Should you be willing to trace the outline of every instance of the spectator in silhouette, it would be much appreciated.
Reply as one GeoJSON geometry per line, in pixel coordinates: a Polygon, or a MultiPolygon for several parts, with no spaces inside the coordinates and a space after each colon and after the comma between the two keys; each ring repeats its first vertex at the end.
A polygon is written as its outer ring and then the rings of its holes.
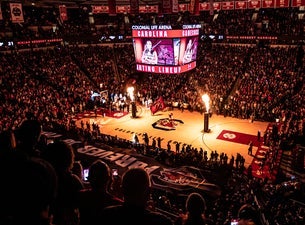
{"type": "Polygon", "coordinates": [[[80,179],[80,180],[84,181],[85,180],[84,177],[83,171],[84,169],[82,163],[79,161],[74,161],[73,165],[71,170],[73,174],[77,175],[80,179]]]}
{"type": "Polygon", "coordinates": [[[14,133],[12,131],[6,130],[7,131],[2,131],[0,134],[0,157],[9,153],[12,153],[13,149],[16,147],[16,143],[14,133]]]}
{"type": "Polygon", "coordinates": [[[180,144],[177,140],[175,147],[177,147],[175,149],[177,154],[181,153],[180,152],[180,144]]]}
{"type": "Polygon", "coordinates": [[[238,225],[262,225],[261,220],[260,222],[260,217],[259,213],[256,208],[249,204],[245,204],[241,206],[238,212],[238,221],[239,219],[238,225]]]}
{"type": "Polygon", "coordinates": [[[101,213],[104,207],[112,205],[117,205],[122,204],[123,201],[111,194],[111,187],[113,180],[112,172],[109,166],[103,161],[98,159],[91,164],[89,168],[89,174],[88,179],[90,186],[89,188],[80,191],[79,196],[80,223],[80,225],[91,225],[98,221],[99,214],[101,213]]]}
{"type": "Polygon", "coordinates": [[[152,140],[152,144],[151,147],[154,151],[156,147],[156,141],[154,137],[152,140]]]}
{"type": "Polygon", "coordinates": [[[262,131],[258,130],[257,135],[257,141],[260,142],[261,136],[261,132],[262,131]]]}
{"type": "Polygon", "coordinates": [[[248,155],[252,155],[253,146],[253,142],[251,140],[248,147],[248,155]]]}
{"type": "Polygon", "coordinates": [[[147,133],[144,133],[143,136],[143,140],[145,145],[148,146],[149,146],[149,138],[147,133]]]}
{"type": "Polygon", "coordinates": [[[86,170],[84,168],[81,161],[74,161],[71,171],[73,174],[77,175],[82,182],[84,186],[84,188],[89,187],[90,185],[86,178],[85,177],[84,171],[86,170]]]}
{"type": "Polygon", "coordinates": [[[162,214],[148,209],[147,204],[149,200],[150,194],[150,187],[151,187],[149,175],[144,169],[140,168],[131,168],[125,172],[122,178],[122,191],[124,202],[122,205],[116,206],[110,206],[105,208],[101,217],[103,224],[112,225],[122,224],[147,225],[170,225],[173,223],[169,218],[162,214]]]}
{"type": "Polygon", "coordinates": [[[161,144],[162,140],[159,136],[157,139],[157,146],[160,150],[161,148],[161,144]]]}
{"type": "Polygon", "coordinates": [[[39,157],[41,152],[40,151],[37,147],[38,142],[39,142],[42,130],[42,126],[38,120],[30,119],[32,120],[27,120],[23,121],[21,125],[17,130],[15,135],[16,137],[16,148],[18,153],[23,154],[30,157],[39,157]]]}
{"type": "Polygon", "coordinates": [[[1,183],[0,188],[0,224],[11,225],[52,225],[50,208],[53,203],[56,196],[57,184],[57,177],[53,167],[46,161],[38,158],[24,158],[16,157],[16,155],[11,155],[5,158],[0,158],[0,175],[4,182],[1,183]]]}
{"type": "Polygon", "coordinates": [[[79,224],[79,212],[78,208],[77,199],[79,193],[84,187],[82,180],[76,175],[72,173],[72,169],[74,162],[74,153],[72,147],[62,141],[60,141],[49,144],[44,152],[43,151],[42,157],[52,164],[57,174],[58,180],[58,194],[51,212],[54,214],[54,224],[59,225],[74,225],[79,224]]]}
{"type": "Polygon", "coordinates": [[[134,145],[138,145],[139,143],[139,139],[136,133],[134,135],[134,145]]]}
{"type": "Polygon", "coordinates": [[[206,203],[203,197],[198,193],[193,192],[189,194],[187,198],[185,207],[187,212],[186,213],[186,214],[181,216],[175,221],[175,225],[198,225],[215,224],[211,220],[205,217],[206,205],[206,203]]]}

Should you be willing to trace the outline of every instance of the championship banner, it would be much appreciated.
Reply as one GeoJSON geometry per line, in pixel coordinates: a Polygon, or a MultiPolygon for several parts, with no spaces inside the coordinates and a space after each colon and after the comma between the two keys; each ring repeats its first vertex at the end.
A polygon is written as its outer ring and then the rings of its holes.
{"type": "Polygon", "coordinates": [[[296,7],[305,6],[305,0],[291,0],[291,5],[292,7],[296,7]]]}
{"type": "Polygon", "coordinates": [[[195,6],[195,1],[197,0],[190,0],[189,7],[189,12],[192,14],[194,14],[195,6]]]}
{"type": "Polygon", "coordinates": [[[140,5],[139,8],[139,13],[147,13],[147,11],[146,6],[142,5],[140,5]]]}
{"type": "Polygon", "coordinates": [[[171,9],[172,11],[171,6],[171,0],[163,0],[162,3],[162,12],[166,14],[167,14],[171,13],[171,9]]]}
{"type": "Polygon", "coordinates": [[[210,9],[209,7],[209,9],[210,15],[214,15],[214,0],[209,0],[210,9]]]}
{"type": "Polygon", "coordinates": [[[199,0],[195,0],[194,14],[195,15],[199,16],[200,15],[199,4],[199,0]]]}
{"type": "Polygon", "coordinates": [[[3,20],[3,17],[1,7],[1,3],[0,5],[0,20],[3,20]]]}
{"type": "Polygon", "coordinates": [[[234,10],[234,1],[230,1],[228,2],[222,2],[222,10],[234,10]]]}
{"type": "Polygon", "coordinates": [[[158,5],[151,5],[146,7],[146,12],[149,13],[158,13],[159,12],[158,9],[158,5]]]}
{"type": "Polygon", "coordinates": [[[63,22],[68,20],[67,9],[65,5],[59,5],[59,9],[60,17],[61,21],[63,22]]]}
{"type": "Polygon", "coordinates": [[[24,20],[22,8],[22,4],[20,3],[10,3],[10,5],[11,19],[12,23],[19,23],[24,22],[24,20]]]}
{"type": "Polygon", "coordinates": [[[133,14],[139,14],[139,0],[130,0],[130,13],[133,14]]]}
{"type": "Polygon", "coordinates": [[[116,15],[116,0],[108,0],[109,14],[112,15],[116,15]]]}
{"type": "Polygon", "coordinates": [[[159,7],[158,5],[154,5],[144,6],[143,5],[141,6],[140,4],[139,9],[139,13],[159,13],[159,7]]]}
{"type": "Polygon", "coordinates": [[[109,9],[108,6],[94,5],[90,6],[92,7],[92,12],[93,14],[108,13],[109,9]]]}
{"type": "Polygon", "coordinates": [[[275,0],[262,0],[262,8],[274,8],[275,6],[275,0]]]}
{"type": "Polygon", "coordinates": [[[235,8],[236,10],[241,9],[247,9],[248,7],[247,3],[249,2],[246,1],[235,1],[235,8]]]}
{"type": "Polygon", "coordinates": [[[199,6],[200,11],[206,11],[210,10],[210,4],[205,2],[206,3],[200,3],[199,6]]]}
{"type": "Polygon", "coordinates": [[[179,7],[178,0],[172,0],[172,12],[174,13],[178,13],[179,11],[179,7]]]}
{"type": "Polygon", "coordinates": [[[214,3],[212,4],[213,6],[213,10],[217,10],[215,11],[220,10],[221,10],[221,3],[219,2],[213,2],[213,0],[210,0],[214,3]]]}
{"type": "Polygon", "coordinates": [[[179,12],[183,12],[188,11],[188,6],[190,5],[186,4],[179,4],[179,12]]]}
{"type": "Polygon", "coordinates": [[[125,5],[126,6],[122,5],[120,6],[116,6],[116,13],[129,13],[130,11],[130,6],[128,5],[129,6],[125,5]]]}
{"type": "Polygon", "coordinates": [[[275,0],[275,7],[278,8],[288,8],[289,6],[289,0],[275,0]]]}
{"type": "Polygon", "coordinates": [[[248,9],[257,9],[261,8],[261,0],[250,0],[248,3],[248,9]]]}

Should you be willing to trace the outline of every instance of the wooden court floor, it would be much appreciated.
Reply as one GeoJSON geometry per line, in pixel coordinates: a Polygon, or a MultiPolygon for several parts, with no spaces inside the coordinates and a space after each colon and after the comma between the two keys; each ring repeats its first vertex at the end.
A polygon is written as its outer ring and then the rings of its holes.
{"type": "MultiPolygon", "coordinates": [[[[217,137],[223,130],[228,130],[252,135],[256,135],[259,129],[263,135],[267,127],[268,123],[266,122],[254,121],[253,124],[250,120],[232,118],[214,114],[209,118],[208,127],[210,132],[203,132],[204,128],[204,116],[198,112],[189,112],[187,109],[182,112],[176,108],[166,111],[158,111],[155,115],[151,115],[150,109],[143,106],[137,105],[137,111],[136,118],[132,118],[130,113],[122,118],[116,119],[117,118],[99,116],[86,118],[76,121],[77,126],[80,126],[80,121],[95,123],[99,125],[101,133],[117,136],[124,139],[132,140],[134,133],[137,133],[139,138],[140,143],[144,143],[142,136],[143,133],[147,133],[149,138],[149,142],[151,145],[152,138],[162,137],[161,147],[166,149],[169,141],[173,152],[175,149],[175,142],[177,141],[183,144],[187,144],[198,149],[202,148],[208,151],[208,157],[212,151],[217,150],[218,153],[226,153],[230,159],[232,154],[235,158],[237,153],[240,153],[245,159],[245,167],[249,166],[252,162],[253,156],[248,155],[248,145],[216,139],[217,137]],[[180,120],[184,123],[178,123],[174,130],[163,130],[157,129],[152,126],[153,123],[161,119],[168,118],[170,113],[173,113],[173,119],[180,120]]],[[[257,148],[253,148],[253,153],[255,153],[257,148]]]]}

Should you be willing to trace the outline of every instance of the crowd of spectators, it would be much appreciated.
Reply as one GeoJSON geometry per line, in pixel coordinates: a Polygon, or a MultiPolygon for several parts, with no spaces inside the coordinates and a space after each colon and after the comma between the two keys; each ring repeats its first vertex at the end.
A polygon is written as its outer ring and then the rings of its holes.
{"type": "MultiPolygon", "coordinates": [[[[16,130],[23,120],[31,118],[38,118],[42,123],[45,129],[50,129],[73,130],[75,125],[72,119],[72,115],[85,109],[90,106],[90,91],[89,87],[98,88],[97,83],[91,81],[89,77],[82,71],[69,55],[69,47],[59,48],[29,52],[20,52],[14,55],[10,54],[2,54],[3,67],[1,68],[4,72],[1,78],[3,102],[2,107],[2,131],[12,130],[16,130]],[[48,63],[44,66],[38,59],[48,63]],[[62,86],[57,86],[55,82],[61,82],[62,86]]],[[[206,167],[215,169],[224,162],[219,156],[214,160],[202,149],[194,149],[189,146],[180,150],[180,156],[185,156],[177,158],[178,155],[168,153],[166,149],[159,151],[160,155],[153,151],[144,151],[144,145],[139,145],[138,152],[145,153],[150,156],[158,156],[157,159],[164,163],[168,163],[173,166],[173,163],[200,166],[200,161],[206,167]],[[176,158],[171,159],[172,155],[176,158]]],[[[194,82],[196,76],[200,77],[198,69],[188,77],[183,73],[180,77],[176,76],[169,77],[172,79],[165,79],[161,76],[149,76],[137,82],[143,82],[138,85],[144,88],[139,90],[139,99],[146,94],[157,90],[156,95],[151,94],[151,98],[161,93],[168,102],[172,101],[170,89],[171,87],[179,93],[179,89],[175,86],[185,86],[180,90],[186,90],[188,82],[194,82]],[[166,84],[163,86],[158,84],[166,84]]],[[[126,146],[131,148],[130,143],[115,137],[104,136],[100,141],[111,146],[126,146]]],[[[284,131],[291,130],[286,126],[293,126],[292,121],[294,117],[289,118],[289,123],[285,123],[286,120],[280,117],[284,124],[276,138],[289,137],[293,137],[284,131]]],[[[236,61],[235,65],[242,67],[244,58],[238,59],[238,55],[234,57],[234,52],[241,52],[241,47],[232,47],[225,47],[226,52],[232,52],[232,58],[236,61]]],[[[217,46],[212,49],[216,59],[220,59],[224,49],[217,46]]],[[[214,76],[209,76],[209,82],[211,85],[211,89],[221,90],[213,80],[214,76]]],[[[85,134],[87,129],[93,132],[89,125],[83,127],[82,131],[75,132],[78,134],[85,134]]],[[[183,96],[188,92],[181,92],[181,99],[177,98],[177,101],[187,102],[189,99],[183,96]]],[[[205,66],[208,71],[224,71],[213,66],[205,66]]],[[[220,86],[225,85],[234,86],[224,81],[224,83],[217,82],[220,86]]],[[[225,93],[220,92],[224,102],[227,97],[225,93]]],[[[71,50],[80,53],[81,46],[71,50]]],[[[124,93],[124,89],[114,89],[113,90],[124,93]]],[[[106,73],[105,78],[114,76],[112,74],[106,73]]],[[[208,58],[209,54],[206,54],[206,61],[213,61],[208,58]]],[[[173,202],[176,200],[171,196],[167,196],[173,202]]],[[[244,191],[249,194],[252,191],[248,189],[244,191]]],[[[223,112],[220,105],[219,114],[223,112]]],[[[297,120],[293,123],[301,123],[301,121],[297,120]]],[[[248,185],[249,180],[245,184],[241,182],[242,185],[248,185]]],[[[236,72],[236,77],[240,77],[238,72],[236,72]]],[[[303,130],[297,130],[295,135],[303,130]]],[[[236,161],[229,160],[229,164],[236,161]]],[[[239,205],[234,208],[235,213],[239,205]]],[[[243,71],[240,67],[237,71],[243,71]]],[[[215,215],[215,218],[223,218],[215,215]]],[[[146,101],[139,101],[140,104],[146,101]]],[[[240,167],[233,164],[233,167],[240,167]]],[[[236,193],[235,189],[231,193],[236,193]]],[[[234,116],[229,113],[228,116],[234,116]]],[[[285,50],[282,54],[286,54],[285,50]]],[[[237,178],[233,176],[233,180],[237,178]]],[[[80,64],[83,66],[87,64],[80,64]]],[[[225,207],[221,205],[218,207],[225,207]]],[[[227,197],[232,195],[228,194],[227,197]]],[[[227,220],[231,219],[226,217],[227,220]]]]}
{"type": "MultiPolygon", "coordinates": [[[[24,125],[24,121],[37,120],[45,130],[56,131],[73,134],[81,140],[104,144],[113,147],[123,147],[134,148],[129,141],[99,133],[87,127],[77,128],[73,119],[76,114],[100,105],[100,98],[92,98],[92,92],[107,91],[103,99],[107,104],[102,107],[111,107],[119,101],[127,101],[130,97],[125,89],[130,82],[136,87],[137,103],[145,105],[161,96],[170,108],[176,101],[182,110],[186,104],[188,110],[202,112],[206,109],[200,99],[202,94],[206,92],[210,94],[212,104],[211,113],[240,118],[274,122],[276,118],[281,125],[276,133],[267,138],[271,149],[291,150],[298,144],[304,145],[304,77],[303,57],[297,54],[299,46],[288,46],[280,47],[249,45],[219,45],[202,42],[198,52],[198,66],[195,70],[182,74],[166,76],[147,74],[139,76],[133,66],[133,48],[131,44],[102,45],[62,45],[52,48],[21,50],[0,53],[0,87],[0,108],[1,160],[16,160],[8,152],[15,149],[30,156],[35,158],[34,162],[18,155],[19,165],[3,163],[1,171],[5,171],[5,166],[15,167],[21,170],[28,168],[21,173],[13,169],[11,175],[20,178],[20,184],[7,176],[7,185],[13,184],[20,185],[27,178],[34,183],[30,173],[37,167],[42,168],[39,175],[48,174],[48,185],[54,187],[58,186],[60,191],[53,204],[55,190],[49,190],[47,202],[42,202],[40,210],[54,216],[54,224],[76,224],[79,218],[78,205],[74,200],[79,191],[85,188],[82,179],[72,175],[73,155],[68,147],[62,143],[51,144],[41,147],[35,141],[39,136],[25,135],[29,128],[24,125]],[[54,156],[54,149],[62,150],[59,154],[67,154],[63,156],[54,156]],[[35,161],[37,157],[45,159],[48,163],[35,161]],[[54,173],[58,176],[58,183],[53,181],[54,173]],[[22,142],[25,136],[27,140],[33,138],[31,142],[22,142]],[[62,182],[69,176],[70,184],[62,182]],[[66,159],[63,166],[58,158],[66,159]],[[14,145],[14,135],[17,141],[14,145]]],[[[237,217],[239,208],[246,203],[255,204],[270,224],[304,224],[304,204],[290,198],[304,196],[304,186],[288,191],[280,184],[275,185],[265,180],[254,179],[250,174],[244,174],[243,157],[237,156],[230,159],[223,154],[185,146],[175,154],[165,149],[147,148],[142,144],[137,146],[136,151],[150,157],[155,157],[159,162],[172,166],[187,164],[219,172],[223,166],[229,166],[230,170],[229,178],[222,184],[222,193],[220,197],[206,202],[205,216],[215,224],[228,224],[237,217]]],[[[206,33],[223,33],[229,35],[297,35],[302,33],[296,9],[283,9],[279,10],[258,10],[257,21],[253,22],[253,11],[220,11],[218,16],[214,21],[211,14],[203,18],[194,18],[187,14],[183,15],[183,22],[198,22],[205,19],[203,28],[206,33]]],[[[53,8],[41,13],[29,13],[25,25],[20,27],[2,21],[3,30],[12,31],[15,38],[34,38],[43,37],[40,28],[37,33],[30,33],[29,25],[43,26],[57,23],[61,26],[69,26],[74,34],[89,31],[80,25],[88,21],[82,19],[87,15],[82,7],[83,13],[69,24],[60,25],[53,8]],[[44,20],[33,19],[37,15],[44,20]]],[[[181,202],[169,193],[160,193],[156,191],[152,197],[155,206],[171,215],[177,216],[176,211],[185,212],[185,198],[181,202]]],[[[22,204],[13,216],[10,208],[1,212],[4,219],[23,217],[27,215],[21,212],[26,206],[22,204]]],[[[133,23],[151,23],[151,15],[132,19],[133,23]]],[[[177,17],[153,18],[159,23],[167,23],[178,18],[177,17]]],[[[0,192],[6,194],[11,186],[4,186],[0,192]]],[[[33,219],[27,217],[28,224],[37,224],[33,219]]],[[[53,37],[54,33],[43,33],[44,37],[53,37]]],[[[27,195],[27,188],[17,196],[27,195]]],[[[31,130],[30,134],[34,135],[37,130],[31,130]]],[[[10,223],[21,224],[18,220],[10,223]]],[[[119,17],[113,21],[123,19],[119,17]]],[[[8,202],[4,200],[2,206],[8,202]]],[[[29,199],[20,198],[25,201],[29,199]]]]}

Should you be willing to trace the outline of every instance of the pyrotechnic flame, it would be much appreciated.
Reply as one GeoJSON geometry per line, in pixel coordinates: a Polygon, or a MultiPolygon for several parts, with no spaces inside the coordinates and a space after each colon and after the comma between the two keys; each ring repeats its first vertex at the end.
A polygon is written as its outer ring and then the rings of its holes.
{"type": "Polygon", "coordinates": [[[206,112],[209,112],[209,103],[210,99],[208,95],[207,94],[203,94],[205,95],[202,95],[202,99],[205,104],[206,110],[206,112]]]}

